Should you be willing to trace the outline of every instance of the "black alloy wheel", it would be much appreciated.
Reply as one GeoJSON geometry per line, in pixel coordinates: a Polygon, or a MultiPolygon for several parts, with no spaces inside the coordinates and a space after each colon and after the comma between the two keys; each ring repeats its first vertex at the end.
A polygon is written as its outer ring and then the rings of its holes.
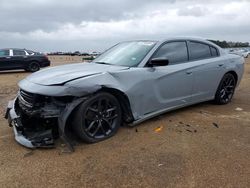
{"type": "Polygon", "coordinates": [[[228,74],[225,74],[221,81],[216,93],[215,98],[215,102],[218,104],[226,104],[230,102],[234,94],[235,89],[236,85],[236,80],[234,76],[230,73],[226,73],[228,74]]]}
{"type": "Polygon", "coordinates": [[[31,72],[35,72],[40,70],[40,66],[37,62],[34,62],[30,63],[28,70],[31,72]]]}
{"type": "Polygon", "coordinates": [[[112,94],[102,92],[97,94],[86,101],[81,105],[79,107],[76,112],[75,120],[73,126],[76,133],[82,140],[91,143],[97,142],[108,138],[114,135],[117,131],[120,126],[121,122],[121,110],[120,105],[116,98],[112,94]]]}

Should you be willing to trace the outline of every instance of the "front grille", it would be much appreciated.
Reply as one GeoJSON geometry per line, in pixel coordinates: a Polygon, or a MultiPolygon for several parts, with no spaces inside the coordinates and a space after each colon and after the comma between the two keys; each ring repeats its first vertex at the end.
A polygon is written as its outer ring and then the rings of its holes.
{"type": "Polygon", "coordinates": [[[32,108],[34,106],[35,100],[35,94],[30,93],[23,90],[20,90],[19,93],[18,98],[21,104],[27,107],[32,108]]]}

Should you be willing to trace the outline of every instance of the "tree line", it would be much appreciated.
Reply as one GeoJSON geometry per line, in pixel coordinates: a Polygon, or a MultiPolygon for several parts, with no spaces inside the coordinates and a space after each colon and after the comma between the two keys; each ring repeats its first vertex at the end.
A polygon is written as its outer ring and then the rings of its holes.
{"type": "Polygon", "coordinates": [[[208,40],[214,43],[223,48],[231,48],[246,47],[250,47],[250,46],[249,42],[238,42],[226,41],[212,40],[208,40]]]}

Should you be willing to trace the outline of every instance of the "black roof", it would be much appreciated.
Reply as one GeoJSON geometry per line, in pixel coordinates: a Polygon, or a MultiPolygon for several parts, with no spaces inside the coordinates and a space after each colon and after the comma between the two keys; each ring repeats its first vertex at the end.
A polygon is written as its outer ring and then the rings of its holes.
{"type": "Polygon", "coordinates": [[[16,50],[26,50],[31,51],[33,50],[29,50],[24,48],[4,48],[0,49],[1,50],[11,50],[9,49],[16,50]]]}

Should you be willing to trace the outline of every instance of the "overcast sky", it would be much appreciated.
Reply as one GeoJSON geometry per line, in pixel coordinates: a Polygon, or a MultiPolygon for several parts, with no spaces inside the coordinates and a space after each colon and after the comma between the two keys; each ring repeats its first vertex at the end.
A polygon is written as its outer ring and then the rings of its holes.
{"type": "Polygon", "coordinates": [[[137,39],[161,39],[176,36],[195,36],[213,39],[236,41],[250,42],[250,0],[163,0],[98,0],[100,1],[87,0],[0,0],[0,48],[9,47],[14,47],[27,48],[43,52],[56,51],[101,51],[118,42],[126,40],[137,39]]]}

